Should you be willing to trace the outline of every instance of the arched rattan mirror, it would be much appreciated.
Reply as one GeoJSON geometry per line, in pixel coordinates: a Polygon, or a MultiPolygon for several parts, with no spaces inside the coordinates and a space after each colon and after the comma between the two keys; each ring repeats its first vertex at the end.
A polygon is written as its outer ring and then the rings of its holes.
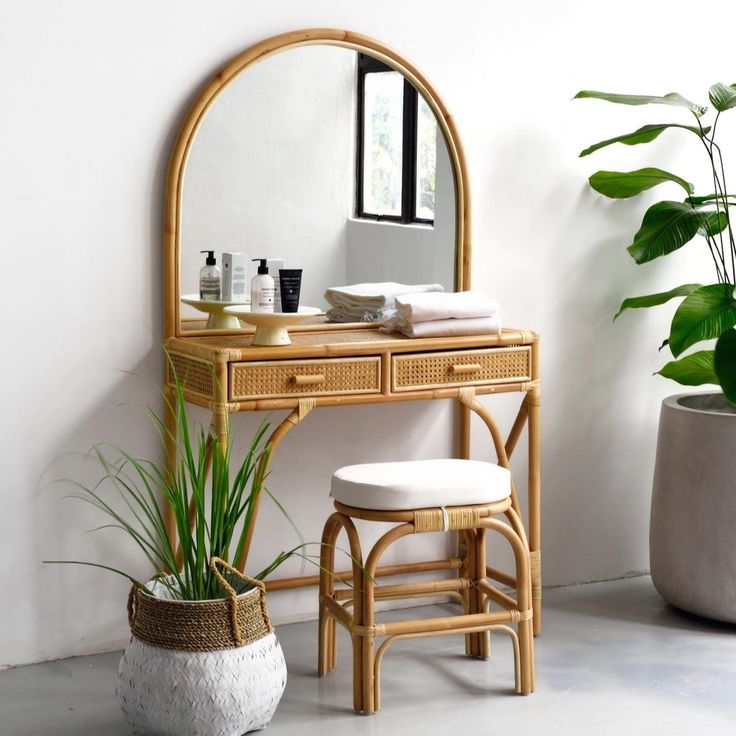
{"type": "MultiPolygon", "coordinates": [[[[454,290],[470,288],[469,192],[465,162],[454,122],[439,96],[417,68],[395,51],[368,37],[342,30],[313,29],[281,34],[250,47],[227,63],[205,86],[186,115],[171,156],[166,185],[164,256],[165,300],[165,338],[193,336],[212,333],[182,305],[182,296],[191,290],[202,250],[246,250],[248,258],[286,256],[288,267],[301,267],[310,255],[312,303],[320,291],[345,281],[437,281],[454,290]],[[371,216],[356,220],[356,193],[367,179],[364,171],[355,176],[362,137],[353,127],[358,96],[366,86],[360,70],[399,72],[405,89],[415,90],[415,106],[424,106],[436,123],[436,171],[424,178],[431,181],[431,206],[437,208],[436,220],[418,217],[419,194],[413,193],[412,216],[371,216]],[[404,247],[396,235],[427,239],[433,234],[443,262],[433,271],[428,265],[433,261],[407,246],[401,262],[395,255],[404,247]],[[317,172],[314,161],[307,182],[280,167],[311,150],[324,165],[317,172]],[[343,221],[339,236],[326,228],[322,203],[313,196],[319,191],[331,206],[339,195],[343,221]],[[338,246],[337,241],[345,229],[354,233],[348,246],[338,246]],[[276,135],[274,120],[299,130],[276,135]],[[315,153],[320,135],[329,147],[329,155],[315,153]],[[334,101],[346,91],[352,101],[339,108],[334,101]],[[333,152],[339,148],[347,152],[335,166],[333,152]],[[296,145],[292,151],[281,147],[287,138],[296,145]],[[305,109],[304,100],[314,100],[314,108],[305,109]],[[304,82],[306,70],[312,70],[312,81],[304,82]],[[344,252],[354,253],[346,268],[344,252]],[[305,134],[315,145],[303,145],[305,134]],[[283,252],[291,243],[296,252],[283,252]],[[360,79],[356,89],[349,80],[360,79]],[[333,181],[337,194],[328,191],[333,181]],[[304,203],[294,205],[303,194],[304,203]],[[325,243],[322,251],[314,243],[325,243]]],[[[295,329],[324,329],[324,323],[295,329]]],[[[403,133],[407,141],[406,112],[403,133]]],[[[357,208],[362,216],[362,201],[357,208]]]]}

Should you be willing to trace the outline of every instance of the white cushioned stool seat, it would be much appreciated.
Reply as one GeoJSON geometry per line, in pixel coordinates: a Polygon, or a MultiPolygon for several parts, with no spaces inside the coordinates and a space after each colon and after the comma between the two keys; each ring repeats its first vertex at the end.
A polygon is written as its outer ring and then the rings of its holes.
{"type": "Polygon", "coordinates": [[[331,494],[336,501],[351,507],[377,510],[399,510],[451,506],[459,506],[491,503],[509,497],[511,487],[511,476],[508,470],[493,463],[459,459],[435,459],[426,460],[361,464],[342,467],[332,475],[331,494]]]}

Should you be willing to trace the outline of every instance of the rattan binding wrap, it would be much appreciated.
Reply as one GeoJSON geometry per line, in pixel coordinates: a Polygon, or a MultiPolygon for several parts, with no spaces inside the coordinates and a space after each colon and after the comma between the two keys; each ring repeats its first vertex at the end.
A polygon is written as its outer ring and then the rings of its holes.
{"type": "Polygon", "coordinates": [[[178,382],[185,390],[208,398],[214,395],[214,375],[212,364],[205,360],[169,351],[168,376],[168,381],[171,386],[178,382]]]}
{"type": "Polygon", "coordinates": [[[279,397],[296,395],[379,393],[381,388],[380,357],[373,357],[344,359],[334,358],[322,361],[293,360],[283,361],[263,361],[231,364],[231,399],[236,400],[254,397],[279,397]],[[296,383],[295,376],[321,376],[323,381],[305,385],[296,383]]]}
{"type": "Polygon", "coordinates": [[[484,350],[467,350],[436,353],[397,355],[393,357],[393,390],[400,391],[441,387],[451,384],[462,384],[489,383],[511,381],[529,381],[531,377],[531,351],[527,345],[507,348],[496,348],[484,350]],[[478,370],[471,373],[453,372],[453,366],[479,365],[478,370]]]}
{"type": "Polygon", "coordinates": [[[469,506],[465,507],[433,508],[414,510],[414,525],[416,533],[468,529],[472,529],[478,526],[480,518],[480,506],[469,506]]]}
{"type": "MultiPolygon", "coordinates": [[[[238,596],[227,584],[228,598],[202,601],[186,601],[162,599],[136,588],[131,591],[128,610],[132,635],[141,641],[159,648],[202,652],[236,648],[250,644],[273,632],[265,601],[265,586],[259,581],[253,581],[258,587],[238,596]]],[[[232,572],[231,566],[225,566],[232,572]]]]}
{"type": "Polygon", "coordinates": [[[539,550],[530,552],[530,557],[532,576],[532,598],[538,600],[542,598],[541,571],[541,554],[539,550]]]}

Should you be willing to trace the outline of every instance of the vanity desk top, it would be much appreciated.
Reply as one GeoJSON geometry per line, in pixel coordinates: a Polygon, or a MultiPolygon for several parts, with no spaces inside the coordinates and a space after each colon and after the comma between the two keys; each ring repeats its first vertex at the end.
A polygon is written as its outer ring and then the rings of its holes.
{"type": "Polygon", "coordinates": [[[504,329],[501,334],[410,339],[396,333],[383,333],[373,326],[356,329],[331,329],[331,324],[323,329],[291,333],[292,345],[275,347],[251,346],[252,336],[247,334],[170,338],[166,344],[171,360],[167,381],[172,385],[175,372],[192,402],[208,406],[213,402],[227,404],[227,412],[295,407],[300,397],[313,397],[318,405],[349,404],[456,397],[459,388],[473,386],[478,394],[528,390],[537,377],[537,334],[528,331],[504,329]]]}

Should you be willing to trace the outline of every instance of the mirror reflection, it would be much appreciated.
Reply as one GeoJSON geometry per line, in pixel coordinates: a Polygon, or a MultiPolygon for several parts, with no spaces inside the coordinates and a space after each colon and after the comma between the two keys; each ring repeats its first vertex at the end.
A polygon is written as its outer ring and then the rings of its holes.
{"type": "MultiPolygon", "coordinates": [[[[375,58],[336,46],[313,45],[287,50],[247,68],[216,98],[200,125],[187,162],[182,195],[180,257],[180,295],[199,295],[201,269],[206,266],[207,251],[211,251],[222,274],[223,253],[244,253],[246,301],[251,299],[251,282],[260,265],[251,259],[269,259],[269,272],[279,286],[278,268],[302,269],[300,305],[328,309],[323,293],[330,288],[366,282],[399,282],[405,284],[438,284],[450,292],[455,287],[455,194],[452,167],[443,136],[430,107],[403,76],[375,58]]],[[[202,312],[183,303],[183,320],[206,319],[202,312]]],[[[274,308],[280,312],[278,288],[274,308]]],[[[192,328],[205,327],[192,321],[192,328]]]]}

